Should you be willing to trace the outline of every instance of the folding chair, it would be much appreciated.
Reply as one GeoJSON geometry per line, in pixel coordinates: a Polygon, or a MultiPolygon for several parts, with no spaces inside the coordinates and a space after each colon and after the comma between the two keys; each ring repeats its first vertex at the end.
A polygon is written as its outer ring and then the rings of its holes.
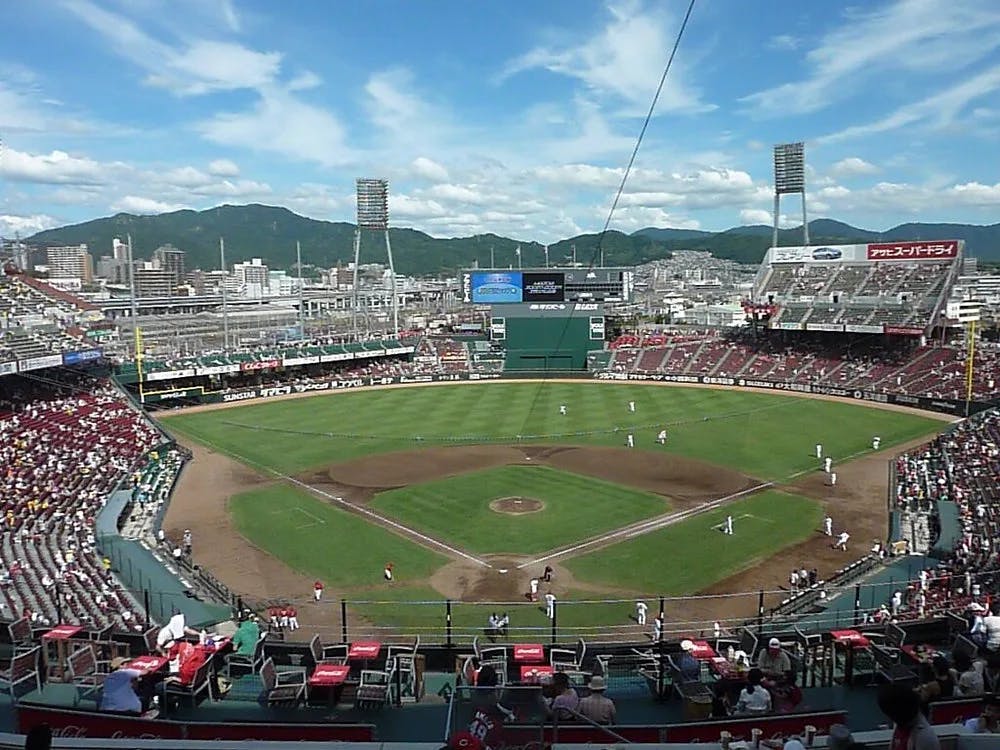
{"type": "Polygon", "coordinates": [[[268,658],[262,665],[259,673],[264,693],[265,700],[268,706],[297,706],[306,694],[306,671],[286,671],[278,672],[272,658],[268,658]]]}
{"type": "Polygon", "coordinates": [[[210,701],[214,701],[211,689],[212,670],[211,669],[214,656],[208,658],[197,670],[190,684],[186,685],[173,681],[165,682],[165,695],[169,696],[173,695],[182,698],[191,698],[192,707],[197,706],[198,696],[205,692],[208,693],[210,701]]]}
{"type": "Polygon", "coordinates": [[[385,705],[388,699],[391,677],[390,672],[374,670],[362,670],[360,683],[355,694],[355,708],[380,708],[385,705]]]}
{"type": "Polygon", "coordinates": [[[0,671],[0,688],[6,688],[12,699],[16,700],[15,688],[19,685],[33,679],[35,683],[35,690],[41,690],[41,680],[39,670],[41,647],[37,646],[28,651],[23,651],[12,658],[8,669],[0,671]]]}
{"type": "Polygon", "coordinates": [[[255,645],[252,655],[243,655],[235,653],[231,653],[228,657],[225,667],[225,672],[227,679],[232,677],[231,671],[233,667],[240,669],[247,669],[252,674],[258,671],[264,660],[264,648],[266,637],[266,632],[261,632],[255,645]]]}

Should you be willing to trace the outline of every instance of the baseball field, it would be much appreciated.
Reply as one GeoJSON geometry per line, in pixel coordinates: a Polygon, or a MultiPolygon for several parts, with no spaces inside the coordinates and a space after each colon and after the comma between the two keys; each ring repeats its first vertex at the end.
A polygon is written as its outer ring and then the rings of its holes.
{"type": "Polygon", "coordinates": [[[348,599],[351,627],[429,636],[443,631],[443,599],[452,599],[455,634],[480,632],[490,611],[506,609],[524,635],[552,627],[542,608],[526,598],[529,580],[551,565],[555,577],[539,589],[557,596],[557,626],[564,635],[640,631],[629,618],[636,598],[670,598],[667,608],[681,631],[705,620],[750,615],[759,589],[777,592],[792,566],[818,567],[823,576],[855,558],[886,533],[887,462],[900,447],[940,431],[945,425],[929,416],[826,399],[720,389],[612,383],[544,381],[371,389],[178,412],[165,417],[164,426],[194,448],[195,458],[182,477],[166,520],[168,534],[194,529],[196,558],[232,587],[260,600],[297,602],[303,622],[332,636],[339,633],[339,599],[348,599]],[[820,530],[825,513],[854,540],[851,552],[835,551],[820,530]],[[814,454],[817,442],[834,461],[835,487],[814,454]],[[310,605],[313,580],[327,585],[323,603],[310,605]],[[383,580],[385,563],[393,562],[394,581],[383,580]],[[733,535],[723,533],[727,515],[733,518],[733,535]],[[874,435],[882,437],[878,455],[870,449],[874,435]],[[750,591],[746,597],[699,596],[750,591]]]}

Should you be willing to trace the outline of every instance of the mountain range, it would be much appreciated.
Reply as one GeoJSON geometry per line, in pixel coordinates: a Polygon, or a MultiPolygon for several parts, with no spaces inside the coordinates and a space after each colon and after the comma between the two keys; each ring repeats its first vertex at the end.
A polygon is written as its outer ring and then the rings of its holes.
{"type": "MultiPolygon", "coordinates": [[[[112,240],[131,235],[136,258],[149,258],[157,247],[169,243],[187,252],[187,268],[219,268],[219,237],[225,238],[227,264],[259,256],[271,268],[290,268],[295,264],[297,240],[301,245],[303,264],[330,267],[353,260],[354,225],[346,222],[331,222],[302,217],[285,208],[254,204],[241,206],[225,205],[201,211],[185,210],[150,216],[124,213],[40,232],[27,239],[34,245],[64,245],[86,243],[95,257],[111,254],[112,240]]],[[[648,227],[629,234],[610,230],[606,235],[584,234],[548,245],[549,261],[554,266],[574,259],[582,263],[599,262],[601,250],[605,266],[633,265],[668,256],[675,250],[706,250],[718,257],[745,263],[759,263],[772,241],[772,227],[762,225],[737,227],[721,232],[648,227]]],[[[490,234],[458,238],[435,238],[414,229],[392,228],[389,234],[396,270],[407,275],[453,274],[459,268],[490,267],[492,254],[496,267],[518,266],[516,247],[521,247],[521,265],[538,267],[545,264],[545,246],[490,234]]],[[[968,252],[984,261],[1000,261],[1000,224],[984,225],[906,223],[881,232],[861,229],[827,218],[809,222],[811,244],[829,244],[871,241],[965,239],[968,252]]],[[[361,248],[361,263],[386,262],[385,244],[381,233],[363,232],[361,248]]],[[[801,244],[801,227],[780,231],[779,243],[783,245],[801,244]]]]}

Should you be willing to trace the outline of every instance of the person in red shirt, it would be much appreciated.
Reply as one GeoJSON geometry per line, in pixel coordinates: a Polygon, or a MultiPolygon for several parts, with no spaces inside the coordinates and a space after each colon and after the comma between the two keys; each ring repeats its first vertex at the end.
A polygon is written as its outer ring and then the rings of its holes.
{"type": "Polygon", "coordinates": [[[288,623],[289,628],[292,632],[296,630],[300,627],[297,618],[297,610],[294,606],[290,605],[287,607],[288,623]]]}
{"type": "Polygon", "coordinates": [[[316,580],[314,584],[314,599],[317,603],[321,600],[323,592],[324,587],[322,581],[316,580]]]}

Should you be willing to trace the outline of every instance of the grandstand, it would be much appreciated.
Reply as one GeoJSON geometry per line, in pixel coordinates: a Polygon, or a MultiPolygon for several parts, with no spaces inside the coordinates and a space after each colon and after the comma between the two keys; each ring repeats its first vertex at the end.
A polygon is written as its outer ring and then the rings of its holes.
{"type": "MultiPolygon", "coordinates": [[[[522,674],[514,643],[540,635],[515,633],[497,643],[455,641],[443,628],[438,639],[396,640],[386,631],[376,657],[352,661],[348,644],[328,644],[277,626],[268,633],[246,667],[221,649],[211,654],[205,672],[226,675],[224,683],[205,680],[205,691],[163,700],[160,717],[129,717],[98,712],[90,684],[99,685],[112,652],[144,659],[154,645],[156,629],[180,609],[195,626],[231,633],[233,612],[251,606],[183,553],[183,540],[164,536],[159,524],[188,455],[150,421],[133,398],[159,395],[162,404],[253,398],[332,387],[500,377],[503,355],[487,341],[409,334],[397,339],[347,344],[319,340],[288,346],[145,359],[120,365],[111,380],[97,359],[77,359],[78,325],[88,311],[38,286],[9,279],[3,284],[5,308],[43,349],[7,351],[15,371],[3,378],[0,424],[4,525],[0,542],[0,649],[16,687],[10,729],[26,730],[39,721],[93,738],[145,736],[165,739],[231,738],[436,742],[463,725],[471,701],[466,668],[473,654],[496,665],[512,698],[524,697],[507,729],[507,744],[547,741],[604,743],[619,736],[634,742],[716,741],[721,730],[746,738],[754,727],[785,736],[846,721],[857,730],[877,727],[871,684],[921,671],[925,644],[952,654],[968,648],[967,608],[997,589],[997,558],[992,542],[1000,532],[1000,418],[991,410],[894,459],[890,544],[904,542],[911,556],[863,554],[830,577],[785,593],[775,609],[755,618],[720,623],[719,631],[669,632],[661,640],[641,643],[602,641],[600,634],[575,643],[537,643],[546,669],[568,670],[582,695],[592,674],[602,675],[619,709],[614,734],[575,720],[555,727],[534,710],[541,689],[522,674]],[[768,716],[708,718],[702,698],[740,686],[744,677],[727,655],[730,647],[753,654],[773,635],[789,655],[803,699],[768,716]],[[682,634],[696,638],[704,652],[697,679],[680,679],[682,634]],[[42,634],[75,629],[66,654],[42,634]],[[343,667],[344,686],[333,690],[318,676],[343,667]],[[903,587],[903,603],[887,618],[893,592],[903,587]],[[859,634],[849,645],[835,634],[845,630],[859,634]],[[926,585],[916,576],[928,567],[926,585]],[[376,713],[385,704],[399,710],[376,713]]],[[[887,396],[928,408],[964,397],[964,350],[946,345],[804,334],[730,338],[715,332],[626,333],[608,345],[607,366],[582,375],[785,388],[838,395],[887,396]]],[[[846,265],[831,273],[778,267],[766,283],[774,290],[827,292],[847,279],[857,291],[908,297],[907,321],[930,310],[942,286],[925,265],[882,273],[846,265]]],[[[973,394],[984,409],[994,397],[1000,350],[978,349],[973,394]]],[[[802,324],[841,325],[848,312],[873,320],[873,308],[802,304],[802,324]]],[[[930,719],[943,727],[978,710],[978,699],[958,698],[930,704],[930,719]]]]}
{"type": "Polygon", "coordinates": [[[776,247],[769,250],[755,279],[753,300],[774,306],[775,310],[769,321],[770,327],[785,330],[806,330],[919,335],[935,326],[961,266],[964,248],[961,241],[944,241],[814,247],[776,247]]]}

